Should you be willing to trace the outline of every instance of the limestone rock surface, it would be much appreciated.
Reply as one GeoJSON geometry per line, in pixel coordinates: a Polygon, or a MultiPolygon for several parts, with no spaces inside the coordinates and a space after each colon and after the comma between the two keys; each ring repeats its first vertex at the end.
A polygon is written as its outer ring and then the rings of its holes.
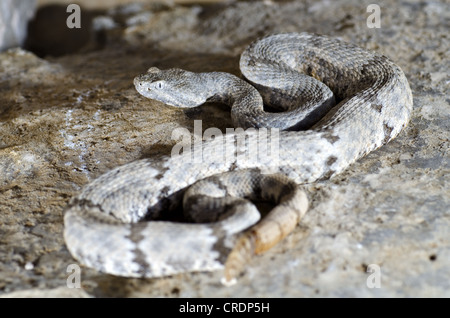
{"type": "Polygon", "coordinates": [[[170,139],[174,128],[184,127],[193,131],[194,119],[202,119],[203,129],[232,127],[229,110],[223,105],[206,105],[190,110],[175,109],[143,98],[134,89],[133,78],[153,66],[164,68],[176,67],[196,71],[226,71],[239,75],[238,65],[239,55],[250,42],[263,35],[278,32],[313,32],[343,39],[387,55],[403,69],[410,83],[414,98],[413,116],[409,126],[392,142],[367,156],[333,179],[307,185],[311,208],[293,234],[267,253],[256,258],[235,286],[223,287],[219,281],[222,273],[196,273],[156,279],[132,279],[113,277],[81,266],[83,293],[96,297],[153,297],[158,296],[179,297],[440,297],[450,297],[450,112],[448,92],[449,78],[448,4],[444,1],[384,1],[380,12],[381,28],[367,27],[367,3],[355,0],[337,1],[303,1],[287,2],[240,2],[194,5],[133,4],[92,13],[92,42],[83,49],[57,57],[39,57],[20,48],[0,53],[0,295],[29,290],[56,293],[67,285],[69,264],[76,264],[65,246],[63,238],[63,210],[69,200],[87,183],[112,168],[140,158],[168,153],[177,140],[170,139]],[[375,286],[370,270],[380,269],[381,285],[375,286]]]}

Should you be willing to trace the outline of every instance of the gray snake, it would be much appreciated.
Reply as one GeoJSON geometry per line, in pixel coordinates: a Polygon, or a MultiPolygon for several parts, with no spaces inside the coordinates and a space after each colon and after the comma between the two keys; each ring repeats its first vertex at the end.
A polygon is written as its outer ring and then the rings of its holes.
{"type": "Polygon", "coordinates": [[[251,44],[241,55],[240,68],[246,81],[227,73],[194,73],[178,69],[162,70],[154,68],[134,80],[137,91],[144,96],[175,106],[194,107],[211,100],[230,104],[233,123],[241,127],[275,127],[280,129],[277,161],[261,154],[257,160],[247,160],[245,154],[253,151],[248,140],[258,136],[259,129],[250,129],[206,141],[197,146],[204,160],[192,161],[191,152],[154,159],[141,159],[113,169],[84,187],[80,194],[71,200],[65,212],[65,240],[71,254],[82,263],[103,272],[127,277],[157,277],[184,272],[225,269],[227,282],[237,275],[252,254],[262,252],[283,238],[293,229],[307,209],[307,198],[298,185],[328,178],[341,172],[358,159],[396,137],[409,121],[412,108],[412,94],[405,75],[399,67],[383,55],[365,50],[349,43],[318,35],[289,33],[269,36],[251,44]],[[197,209],[186,223],[156,220],[183,198],[185,208],[197,209]],[[248,199],[273,201],[277,206],[257,224],[260,215],[248,199]],[[282,111],[268,112],[264,109],[263,100],[265,105],[282,111]],[[225,150],[233,155],[223,161],[225,150]]]}

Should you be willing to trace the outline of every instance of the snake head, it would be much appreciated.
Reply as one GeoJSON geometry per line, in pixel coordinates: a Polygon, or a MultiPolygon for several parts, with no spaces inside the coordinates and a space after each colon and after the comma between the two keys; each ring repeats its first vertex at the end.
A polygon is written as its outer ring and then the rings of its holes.
{"type": "Polygon", "coordinates": [[[180,69],[172,68],[174,69],[161,70],[155,67],[151,67],[147,72],[134,78],[134,84],[137,91],[145,97],[162,102],[168,105],[179,107],[194,107],[203,104],[208,98],[204,91],[203,85],[199,85],[199,78],[198,74],[180,69]]]}

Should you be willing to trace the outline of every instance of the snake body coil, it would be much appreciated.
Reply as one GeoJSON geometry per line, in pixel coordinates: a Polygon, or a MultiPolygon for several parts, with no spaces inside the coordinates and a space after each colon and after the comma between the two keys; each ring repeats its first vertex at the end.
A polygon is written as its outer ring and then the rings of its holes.
{"type": "MultiPolygon", "coordinates": [[[[279,133],[278,161],[260,154],[257,161],[239,155],[252,151],[248,140],[258,136],[258,130],[248,130],[240,134],[231,134],[202,143],[199,149],[203,155],[201,162],[191,161],[190,154],[154,159],[138,160],[112,170],[87,185],[79,195],[70,202],[65,214],[65,240],[72,255],[82,263],[104,272],[122,276],[155,277],[189,271],[215,270],[223,267],[231,250],[231,255],[227,267],[233,272],[234,263],[245,262],[245,253],[263,251],[292,230],[307,209],[306,197],[296,185],[330,177],[342,171],[355,161],[394,138],[407,125],[412,109],[412,95],[406,77],[400,68],[384,56],[338,40],[316,35],[291,33],[270,36],[251,44],[241,56],[240,67],[246,82],[230,74],[222,73],[193,73],[176,69],[163,71],[153,68],[135,79],[136,90],[143,95],[170,105],[191,107],[213,100],[230,104],[233,122],[240,127],[274,127],[285,129],[279,133]],[[178,223],[163,221],[147,221],[153,217],[158,218],[167,208],[180,199],[186,187],[203,178],[200,184],[189,190],[184,199],[185,206],[220,212],[217,216],[200,216],[201,221],[217,221],[210,223],[178,223]],[[279,204],[267,218],[242,234],[238,234],[259,220],[258,212],[243,198],[270,200],[279,204]],[[263,106],[263,99],[266,104],[283,112],[267,113],[263,106]],[[224,149],[233,155],[224,160],[224,152],[217,149],[224,149]],[[262,174],[269,168],[273,175],[262,174]],[[306,107],[294,107],[300,102],[306,107]]],[[[228,280],[236,273],[230,273],[228,280]]]]}

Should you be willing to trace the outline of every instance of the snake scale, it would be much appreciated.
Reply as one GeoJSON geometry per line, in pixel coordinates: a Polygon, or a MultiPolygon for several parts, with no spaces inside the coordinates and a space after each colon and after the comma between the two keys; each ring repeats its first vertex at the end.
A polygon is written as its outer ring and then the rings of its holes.
{"type": "Polygon", "coordinates": [[[144,96],[173,106],[194,107],[209,101],[223,102],[230,105],[233,124],[242,128],[257,127],[207,140],[193,147],[202,154],[201,160],[193,160],[190,152],[154,159],[141,159],[113,169],[87,185],[69,204],[65,212],[65,240],[71,254],[81,263],[106,273],[130,277],[157,277],[191,271],[207,271],[225,268],[225,282],[231,282],[240,271],[251,255],[265,251],[292,231],[308,208],[306,196],[299,185],[325,179],[341,172],[358,159],[396,137],[409,121],[412,109],[412,93],[403,71],[385,56],[336,39],[304,33],[274,34],[254,42],[241,54],[240,67],[244,80],[225,72],[194,73],[178,69],[160,70],[154,67],[134,80],[136,90],[144,96]],[[254,140],[263,127],[280,128],[277,161],[262,152],[256,160],[247,160],[245,155],[254,151],[249,140],[254,140]],[[159,220],[180,201],[193,212],[187,216],[189,223],[159,220]],[[269,200],[277,205],[260,221],[260,214],[250,200],[269,200]],[[270,107],[276,111],[265,111],[270,107]]]}

